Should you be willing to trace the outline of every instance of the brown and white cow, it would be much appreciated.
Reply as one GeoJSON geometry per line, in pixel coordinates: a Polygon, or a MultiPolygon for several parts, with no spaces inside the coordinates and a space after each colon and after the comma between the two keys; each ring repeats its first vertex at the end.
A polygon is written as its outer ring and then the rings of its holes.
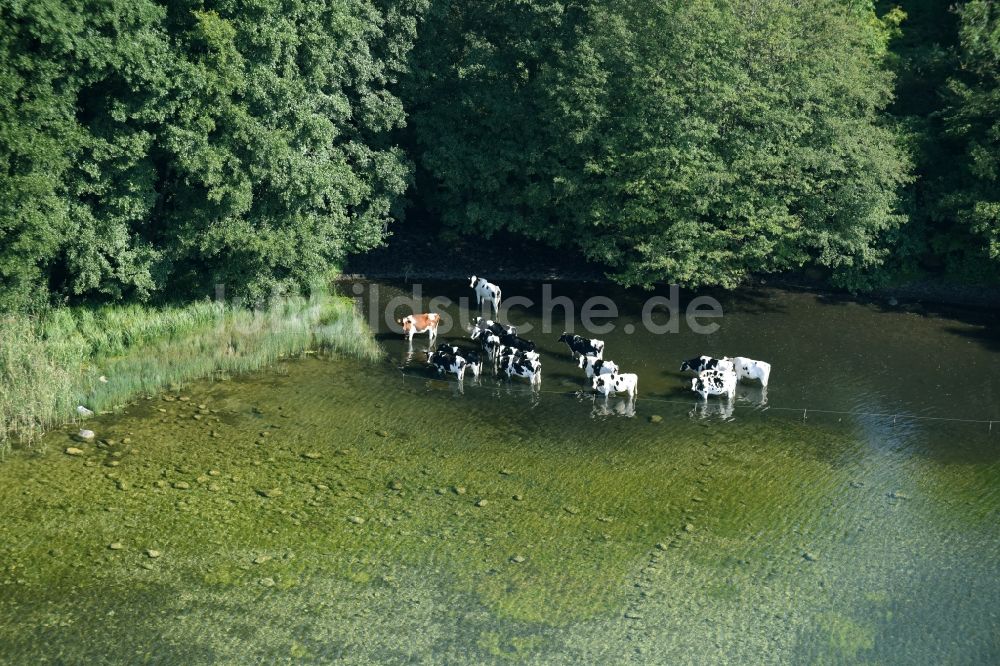
{"type": "Polygon", "coordinates": [[[429,342],[433,342],[437,335],[437,330],[442,315],[435,313],[425,313],[423,314],[412,314],[398,321],[403,326],[403,332],[407,337],[408,341],[412,341],[415,334],[421,334],[425,332],[429,334],[429,342]]]}

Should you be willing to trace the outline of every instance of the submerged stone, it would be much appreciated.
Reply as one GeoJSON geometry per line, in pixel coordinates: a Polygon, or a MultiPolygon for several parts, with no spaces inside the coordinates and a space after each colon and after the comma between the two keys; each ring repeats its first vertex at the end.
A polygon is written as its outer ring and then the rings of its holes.
{"type": "Polygon", "coordinates": [[[814,562],[818,560],[818,555],[807,551],[802,554],[802,557],[807,561],[814,562]]]}
{"type": "Polygon", "coordinates": [[[516,555],[512,556],[510,561],[514,563],[522,563],[526,561],[525,557],[521,555],[516,555]]]}
{"type": "Polygon", "coordinates": [[[278,488],[273,488],[269,489],[257,489],[257,493],[261,496],[267,498],[273,498],[282,496],[283,494],[282,490],[278,488]]]}
{"type": "Polygon", "coordinates": [[[484,499],[479,499],[475,504],[475,506],[479,507],[483,507],[487,505],[488,504],[488,500],[484,499]]]}
{"type": "Polygon", "coordinates": [[[108,548],[111,550],[121,550],[125,547],[124,546],[121,542],[114,542],[110,544],[109,544],[108,548]]]}
{"type": "Polygon", "coordinates": [[[318,452],[307,452],[302,454],[304,458],[312,460],[317,460],[322,458],[322,454],[318,452]]]}
{"type": "Polygon", "coordinates": [[[653,415],[649,417],[649,422],[654,424],[662,422],[662,416],[658,415],[653,415]]]}
{"type": "Polygon", "coordinates": [[[153,549],[146,549],[146,554],[149,558],[154,559],[161,557],[161,552],[157,550],[153,549]]]}
{"type": "Polygon", "coordinates": [[[74,447],[67,447],[65,450],[65,454],[73,456],[79,456],[84,455],[84,450],[74,447]]]}
{"type": "Polygon", "coordinates": [[[178,481],[173,483],[173,487],[176,489],[185,490],[190,489],[190,483],[183,481],[178,481]]]}
{"type": "Polygon", "coordinates": [[[397,480],[393,480],[389,482],[388,487],[392,490],[401,490],[403,486],[401,481],[397,480]]]}
{"type": "Polygon", "coordinates": [[[363,518],[359,516],[349,516],[348,521],[354,524],[360,525],[364,523],[365,522],[364,518],[363,518]]]}
{"type": "Polygon", "coordinates": [[[76,435],[76,439],[83,442],[90,442],[95,439],[96,435],[93,430],[85,429],[80,429],[76,435]]]}

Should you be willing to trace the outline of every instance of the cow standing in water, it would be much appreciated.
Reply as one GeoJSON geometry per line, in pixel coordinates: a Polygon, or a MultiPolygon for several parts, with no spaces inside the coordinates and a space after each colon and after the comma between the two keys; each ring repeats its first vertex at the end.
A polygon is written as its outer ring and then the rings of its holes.
{"type": "Polygon", "coordinates": [[[703,400],[707,400],[708,395],[726,395],[730,401],[734,398],[736,385],[738,380],[736,372],[728,369],[718,369],[716,370],[705,370],[699,373],[698,377],[691,379],[691,389],[700,395],[703,400]]]}
{"type": "Polygon", "coordinates": [[[759,380],[764,388],[768,387],[769,376],[771,371],[771,367],[769,363],[755,360],[744,357],[734,357],[732,360],[739,379],[754,379],[759,380]]]}
{"type": "Polygon", "coordinates": [[[705,355],[684,361],[680,367],[680,371],[691,371],[697,374],[707,370],[723,370],[733,372],[736,370],[732,359],[725,357],[718,359],[705,355]]]}
{"type": "Polygon", "coordinates": [[[619,368],[613,361],[600,359],[595,356],[581,355],[578,362],[578,367],[585,370],[587,378],[592,378],[596,375],[619,373],[619,368]]]}
{"type": "Polygon", "coordinates": [[[501,298],[501,291],[498,285],[492,284],[484,278],[480,278],[476,276],[471,276],[470,281],[470,285],[475,291],[477,298],[477,305],[481,306],[484,301],[492,304],[495,316],[498,314],[501,298]]]}
{"type": "Polygon", "coordinates": [[[615,393],[624,392],[628,394],[629,398],[634,398],[637,394],[637,386],[638,378],[636,374],[632,373],[611,373],[613,374],[594,375],[592,386],[595,391],[603,394],[606,398],[610,395],[615,393]]]}
{"type": "Polygon", "coordinates": [[[582,355],[592,356],[602,360],[605,343],[603,341],[595,339],[586,339],[578,335],[568,333],[564,331],[558,341],[567,344],[574,359],[582,355]]]}
{"type": "Polygon", "coordinates": [[[397,321],[402,324],[404,336],[405,334],[409,342],[411,342],[415,334],[421,334],[425,332],[429,334],[429,344],[432,344],[436,337],[441,315],[436,313],[426,313],[424,314],[413,314],[397,321]]]}

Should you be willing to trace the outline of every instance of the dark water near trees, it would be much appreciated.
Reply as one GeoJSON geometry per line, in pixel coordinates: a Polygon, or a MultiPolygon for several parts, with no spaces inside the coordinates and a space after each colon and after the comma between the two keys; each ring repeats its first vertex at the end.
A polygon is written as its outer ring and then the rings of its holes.
{"type": "MultiPolygon", "coordinates": [[[[527,334],[541,346],[544,371],[539,392],[515,382],[437,380],[422,368],[426,337],[409,347],[393,333],[378,331],[388,359],[377,367],[343,359],[290,360],[269,373],[188,387],[88,423],[111,443],[88,447],[81,458],[63,455],[69,429],[49,434],[47,454],[15,453],[0,465],[0,656],[11,663],[64,662],[246,663],[250,661],[369,663],[675,663],[760,662],[997,663],[1000,586],[1000,422],[1000,385],[997,317],[966,312],[902,311],[775,290],[721,296],[725,315],[714,335],[647,334],[637,317],[647,293],[608,291],[622,311],[604,354],[641,378],[633,419],[626,401],[593,399],[555,332],[527,334]],[[742,355],[769,361],[774,366],[768,391],[742,384],[731,414],[716,397],[705,406],[688,390],[678,362],[700,353],[742,355]]],[[[424,295],[468,296],[465,284],[424,285],[424,295]]],[[[504,284],[506,298],[519,293],[541,301],[537,285],[504,284]]],[[[538,323],[539,309],[512,313],[517,323],[538,323]]],[[[580,306],[591,287],[562,288],[580,306]]],[[[381,284],[383,304],[405,286],[381,284]]]]}

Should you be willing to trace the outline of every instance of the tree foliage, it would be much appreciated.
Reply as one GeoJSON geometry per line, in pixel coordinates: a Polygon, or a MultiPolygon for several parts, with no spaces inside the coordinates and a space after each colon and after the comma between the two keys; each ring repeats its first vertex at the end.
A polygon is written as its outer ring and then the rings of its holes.
{"type": "Polygon", "coordinates": [[[415,204],[439,216],[449,233],[488,236],[501,231],[572,251],[609,267],[612,277],[628,285],[670,280],[690,285],[739,285],[747,276],[814,265],[827,267],[836,283],[857,289],[935,263],[980,276],[995,273],[1000,259],[1000,129],[998,8],[988,0],[966,0],[953,11],[937,0],[880,0],[876,14],[873,0],[504,0],[0,0],[0,309],[72,299],[139,299],[210,292],[216,282],[247,298],[307,284],[350,254],[380,245],[415,174],[415,204]]]}
{"type": "Polygon", "coordinates": [[[588,258],[606,263],[623,284],[646,284],[663,278],[683,283],[734,286],[750,273],[786,270],[812,261],[835,269],[843,283],[859,286],[886,255],[885,241],[904,220],[896,211],[898,193],[909,172],[897,132],[883,122],[883,110],[891,99],[892,79],[884,63],[890,27],[864,2],[790,2],[783,0],[608,1],[597,3],[536,0],[516,3],[438,2],[431,10],[416,55],[412,113],[422,164],[439,185],[427,198],[454,230],[488,234],[503,228],[561,246],[575,246],[588,258]]]}
{"type": "Polygon", "coordinates": [[[943,114],[946,132],[961,145],[958,171],[961,181],[945,198],[945,205],[955,220],[969,231],[979,242],[970,244],[972,252],[986,256],[994,262],[994,270],[1000,267],[1000,7],[988,0],[971,0],[958,9],[960,20],[960,42],[959,69],[947,82],[948,104],[943,114]]]}
{"type": "Polygon", "coordinates": [[[409,180],[408,160],[386,137],[404,121],[402,105],[392,90],[415,36],[417,13],[424,0],[194,0],[163,3],[145,0],[3,0],[0,13],[0,304],[11,308],[58,296],[145,297],[155,293],[206,292],[212,283],[226,283],[231,293],[254,297],[274,287],[305,284],[351,251],[366,250],[382,242],[391,210],[409,180]]]}

